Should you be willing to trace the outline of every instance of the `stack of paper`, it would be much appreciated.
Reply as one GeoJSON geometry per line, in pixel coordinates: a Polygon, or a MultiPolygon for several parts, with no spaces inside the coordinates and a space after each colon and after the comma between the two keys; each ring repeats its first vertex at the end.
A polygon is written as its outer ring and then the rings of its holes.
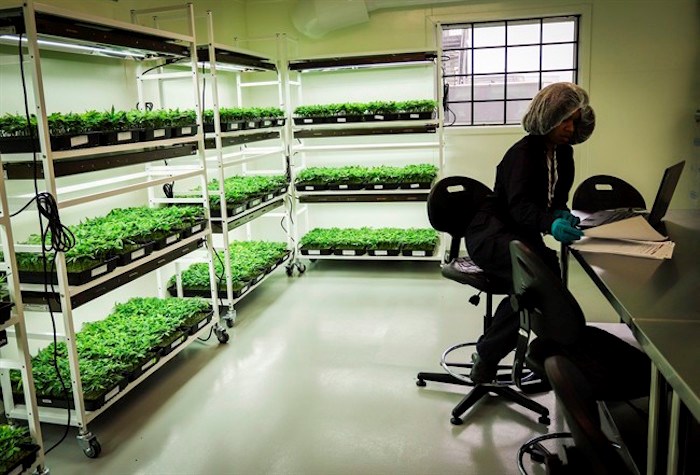
{"type": "Polygon", "coordinates": [[[659,233],[640,215],[627,219],[591,228],[585,231],[582,239],[569,246],[574,250],[593,252],[618,254],[657,259],[670,259],[673,253],[674,243],[659,233]]]}

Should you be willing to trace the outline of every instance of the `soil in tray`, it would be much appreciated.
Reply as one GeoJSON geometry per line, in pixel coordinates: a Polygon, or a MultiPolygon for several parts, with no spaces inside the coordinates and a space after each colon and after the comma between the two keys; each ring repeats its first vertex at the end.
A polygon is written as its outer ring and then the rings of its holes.
{"type": "Polygon", "coordinates": [[[39,446],[34,444],[19,444],[20,450],[7,460],[0,462],[0,473],[5,473],[9,474],[16,473],[22,473],[26,470],[29,469],[36,459],[36,455],[39,449],[39,446]]]}
{"type": "MultiPolygon", "coordinates": [[[[104,261],[93,263],[91,267],[78,271],[69,270],[67,274],[69,285],[81,285],[91,281],[114,270],[118,266],[119,257],[114,257],[104,261]]],[[[33,270],[29,271],[21,270],[19,272],[20,281],[26,283],[44,284],[45,280],[45,276],[43,271],[37,271],[33,270]]],[[[49,282],[56,284],[57,280],[56,274],[49,271],[47,275],[49,282]]]]}

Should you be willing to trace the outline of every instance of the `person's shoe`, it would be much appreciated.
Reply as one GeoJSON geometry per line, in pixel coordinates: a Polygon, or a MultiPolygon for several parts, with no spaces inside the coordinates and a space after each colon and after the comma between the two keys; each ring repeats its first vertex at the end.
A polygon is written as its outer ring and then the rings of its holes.
{"type": "Polygon", "coordinates": [[[489,363],[483,360],[477,353],[473,353],[472,358],[473,366],[470,375],[472,382],[476,384],[487,384],[492,382],[496,379],[498,367],[498,364],[489,363]]]}

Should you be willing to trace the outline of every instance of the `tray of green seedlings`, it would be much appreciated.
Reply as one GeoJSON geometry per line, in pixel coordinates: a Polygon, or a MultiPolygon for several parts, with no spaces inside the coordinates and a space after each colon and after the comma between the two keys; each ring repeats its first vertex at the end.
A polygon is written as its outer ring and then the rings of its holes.
{"type": "Polygon", "coordinates": [[[410,228],[405,231],[402,241],[401,253],[405,256],[422,257],[433,256],[439,243],[439,235],[434,229],[422,228],[410,228]]]}
{"type": "Polygon", "coordinates": [[[295,180],[295,188],[301,192],[332,190],[334,191],[371,190],[414,189],[430,189],[437,176],[437,167],[430,164],[416,164],[402,167],[384,166],[369,167],[355,166],[329,167],[310,167],[300,171],[295,180]]]}
{"type": "MultiPolygon", "coordinates": [[[[75,239],[75,245],[65,253],[68,281],[70,285],[81,285],[113,271],[116,267],[125,265],[149,255],[154,249],[162,249],[191,234],[194,229],[204,229],[207,225],[202,208],[193,206],[173,206],[160,208],[139,207],[114,209],[106,216],[88,219],[76,225],[68,227],[75,239]]],[[[30,283],[44,283],[48,277],[55,284],[57,280],[53,253],[25,252],[17,252],[17,259],[20,281],[30,283]]],[[[41,245],[41,237],[35,234],[28,237],[26,244],[41,245]]],[[[52,236],[48,232],[44,239],[45,244],[50,242],[52,236]]]]}
{"type": "Polygon", "coordinates": [[[435,230],[427,228],[364,228],[314,228],[300,239],[300,251],[302,255],[311,256],[339,255],[348,256],[359,256],[365,253],[376,256],[396,256],[400,254],[406,256],[433,256],[439,241],[439,236],[435,230]]]}
{"type": "Polygon", "coordinates": [[[23,427],[18,427],[2,424],[0,427],[0,474],[15,474],[22,473],[30,468],[36,459],[36,455],[40,447],[33,442],[27,428],[23,427]]]}
{"type": "Polygon", "coordinates": [[[302,105],[295,108],[293,120],[295,125],[310,125],[330,123],[339,124],[361,122],[379,122],[401,120],[423,120],[434,119],[436,112],[437,102],[432,99],[414,99],[402,101],[382,101],[318,104],[302,105]]]}
{"type": "MultiPolygon", "coordinates": [[[[149,298],[134,298],[124,303],[118,304],[104,320],[88,323],[76,335],[76,345],[79,357],[79,366],[86,410],[95,410],[109,401],[122,391],[129,382],[136,379],[155,364],[159,358],[168,354],[185,342],[195,327],[202,328],[212,317],[211,305],[203,299],[149,298]]],[[[32,360],[33,372],[39,405],[55,407],[73,407],[66,344],[62,342],[56,346],[52,344],[40,351],[32,360]],[[56,374],[54,366],[54,358],[58,365],[65,389],[56,374]]],[[[22,401],[20,373],[10,372],[16,400],[22,401]]]]}
{"type": "MultiPolygon", "coordinates": [[[[270,272],[277,267],[289,257],[290,253],[283,242],[253,241],[233,241],[229,247],[230,269],[232,278],[233,298],[238,298],[245,294],[249,289],[264,278],[265,274],[270,272]]],[[[211,299],[209,267],[207,263],[194,263],[181,273],[183,293],[185,297],[198,296],[211,299]]],[[[226,297],[226,274],[224,270],[225,254],[221,251],[217,251],[214,262],[217,281],[218,296],[222,298],[226,297]]],[[[172,276],[168,283],[168,290],[171,295],[177,295],[176,276],[172,276]]]]}

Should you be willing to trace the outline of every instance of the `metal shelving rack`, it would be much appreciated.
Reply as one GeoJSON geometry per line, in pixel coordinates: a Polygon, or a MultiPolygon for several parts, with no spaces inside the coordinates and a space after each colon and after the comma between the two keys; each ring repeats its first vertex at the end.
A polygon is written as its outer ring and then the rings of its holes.
{"type": "MultiPolygon", "coordinates": [[[[239,108],[244,102],[243,89],[255,87],[276,87],[277,102],[284,111],[287,103],[284,86],[277,63],[254,52],[217,43],[214,38],[212,12],[207,11],[208,43],[198,47],[199,66],[208,71],[202,75],[211,89],[214,117],[214,131],[206,134],[205,143],[207,149],[214,152],[207,157],[207,165],[219,183],[220,216],[211,217],[211,229],[221,238],[226,282],[226,297],[219,299],[227,308],[224,320],[230,328],[234,325],[237,315],[235,304],[245,297],[265,280],[269,274],[255,284],[241,297],[234,298],[229,232],[246,225],[246,235],[251,236],[250,222],[264,216],[283,219],[286,223],[287,240],[291,247],[291,219],[289,214],[288,193],[271,197],[232,216],[228,215],[224,186],[228,168],[241,165],[243,175],[248,174],[247,165],[254,161],[269,157],[280,156],[280,169],[257,171],[253,174],[288,174],[288,125],[230,131],[221,131],[220,112],[219,75],[229,72],[235,74],[237,102],[239,108]],[[276,78],[272,80],[245,82],[240,74],[244,73],[274,73],[276,78]],[[273,146],[251,146],[253,144],[273,140],[278,142],[273,146]]],[[[176,268],[178,295],[183,295],[180,276],[182,266],[188,261],[182,261],[176,268]]],[[[278,54],[284,38],[276,37],[278,54]]],[[[288,264],[286,273],[290,274],[293,264],[288,264]]],[[[158,202],[158,198],[152,198],[152,202],[158,202]]]]}
{"type": "MultiPolygon", "coordinates": [[[[330,154],[337,152],[358,151],[380,152],[390,150],[437,150],[438,179],[444,167],[444,142],[442,122],[439,118],[426,120],[410,120],[297,125],[293,126],[293,137],[299,144],[292,147],[291,155],[300,157],[299,164],[292,167],[293,172],[305,167],[306,154],[322,152],[330,154]],[[353,137],[374,137],[395,136],[398,140],[393,143],[353,143],[353,137]],[[344,139],[341,144],[323,145],[307,145],[304,140],[329,137],[344,139]],[[435,140],[415,141],[399,141],[402,136],[416,136],[435,137],[435,140]]],[[[302,72],[348,69],[382,68],[415,64],[433,64],[437,71],[437,53],[433,51],[410,51],[291,60],[288,64],[289,71],[298,74],[298,85],[302,84],[302,72]]],[[[378,203],[401,202],[426,202],[430,190],[416,189],[337,191],[298,191],[292,186],[293,199],[300,204],[299,212],[305,216],[308,224],[309,204],[328,203],[378,203]]],[[[437,250],[433,256],[374,256],[312,255],[309,259],[380,260],[440,260],[442,252],[437,250]]],[[[439,101],[440,92],[436,81],[434,96],[439,101]]],[[[299,241],[295,228],[295,243],[299,241]]],[[[302,92],[300,87],[299,95],[301,100],[302,92]]]]}
{"type": "MultiPolygon", "coordinates": [[[[19,6],[4,8],[0,17],[0,26],[26,38],[33,85],[35,112],[38,120],[38,150],[33,161],[9,164],[5,170],[9,178],[33,178],[35,171],[43,180],[46,190],[55,198],[59,211],[131,192],[150,189],[177,180],[198,179],[204,191],[203,196],[197,200],[209,217],[209,202],[206,190],[207,178],[198,75],[198,64],[192,4],[180,8],[187,18],[189,34],[183,35],[93,16],[35,3],[30,0],[19,6]],[[159,60],[163,58],[189,58],[194,102],[197,113],[198,132],[195,136],[148,142],[107,146],[61,152],[53,151],[50,146],[40,54],[45,35],[50,35],[52,45],[59,44],[62,50],[72,51],[75,46],[89,45],[92,52],[97,48],[106,55],[143,60],[159,60]],[[196,156],[195,164],[173,166],[169,168],[115,176],[109,179],[88,181],[77,185],[59,187],[56,178],[166,159],[196,156]]],[[[62,314],[64,334],[56,336],[67,344],[74,408],[70,410],[70,424],[79,427],[78,442],[87,457],[99,457],[101,447],[95,435],[88,430],[89,423],[200,336],[212,330],[222,344],[228,341],[228,333],[219,320],[218,306],[213,305],[213,319],[193,335],[93,412],[86,409],[79,370],[72,310],[112,290],[205,246],[208,258],[212,299],[216,294],[216,279],[213,260],[211,231],[209,227],[125,266],[117,267],[114,271],[80,286],[68,285],[65,256],[61,251],[56,254],[57,288],[47,294],[40,284],[18,284],[23,297],[38,310],[59,310],[62,314]]],[[[39,407],[38,420],[65,425],[68,410],[54,407],[39,407]]],[[[10,397],[4,399],[6,413],[13,418],[27,418],[27,405],[16,405],[10,397]]],[[[159,296],[165,296],[158,271],[159,296]]],[[[3,378],[3,390],[9,387],[9,379],[3,378]]],[[[15,246],[17,250],[37,250],[19,246],[15,246]]],[[[23,197],[27,201],[34,194],[23,197]]],[[[30,413],[30,422],[36,417],[30,413]]],[[[15,285],[18,279],[13,272],[15,285]]]]}
{"type": "Polygon", "coordinates": [[[45,466],[43,441],[39,419],[37,402],[34,386],[29,345],[24,314],[24,308],[20,291],[11,223],[4,176],[0,173],[0,238],[2,242],[2,248],[4,264],[1,272],[5,273],[10,299],[13,304],[10,319],[0,324],[0,331],[12,333],[16,348],[16,357],[6,357],[2,347],[0,347],[0,383],[2,387],[2,398],[5,403],[5,413],[9,416],[9,401],[12,401],[12,390],[9,380],[9,370],[21,370],[26,416],[29,432],[33,440],[39,447],[35,461],[27,471],[39,474],[48,474],[49,470],[45,466]]]}

